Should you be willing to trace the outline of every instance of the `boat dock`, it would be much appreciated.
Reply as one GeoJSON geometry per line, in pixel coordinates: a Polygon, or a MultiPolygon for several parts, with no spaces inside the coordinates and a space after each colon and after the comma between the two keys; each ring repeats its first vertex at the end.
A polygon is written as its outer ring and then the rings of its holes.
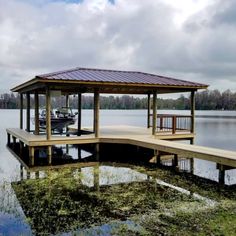
{"type": "MultiPolygon", "coordinates": [[[[154,154],[156,157],[156,165],[160,164],[163,153],[173,155],[175,168],[178,166],[178,157],[196,158],[217,163],[219,171],[219,180],[222,184],[224,181],[224,174],[225,170],[231,168],[231,169],[236,168],[236,152],[213,148],[206,147],[171,141],[163,140],[150,134],[147,129],[141,127],[125,126],[106,126],[100,128],[100,135],[97,139],[94,134],[91,134],[79,136],[61,136],[55,135],[48,141],[46,135],[34,135],[20,129],[7,129],[8,139],[8,146],[12,143],[13,149],[18,141],[20,144],[20,149],[27,145],[29,152],[31,166],[34,166],[34,152],[36,148],[45,147],[51,147],[52,145],[65,144],[94,144],[98,145],[97,152],[99,152],[99,144],[104,143],[126,144],[152,149],[154,154]]],[[[51,164],[51,160],[49,157],[49,164],[51,164]]]]}
{"type": "Polygon", "coordinates": [[[99,144],[106,143],[125,144],[147,148],[153,150],[153,156],[159,166],[162,156],[170,153],[173,158],[173,166],[178,167],[178,157],[183,156],[193,159],[196,158],[211,161],[216,163],[219,170],[219,182],[224,184],[225,170],[232,168],[236,168],[236,152],[227,151],[218,149],[199,146],[194,145],[195,129],[195,92],[200,89],[206,89],[208,85],[148,73],[133,71],[125,71],[82,68],[75,68],[73,69],[50,73],[36,76],[32,79],[13,88],[11,92],[18,92],[20,96],[20,110],[19,129],[7,128],[8,146],[14,149],[19,147],[20,152],[27,150],[31,167],[34,166],[35,156],[35,150],[47,147],[48,166],[52,163],[52,145],[89,144],[94,144],[95,151],[99,156],[99,144]],[[147,123],[146,127],[117,126],[110,126],[100,127],[100,94],[127,94],[147,96],[147,101],[146,105],[147,109],[147,123]],[[76,103],[78,117],[76,126],[72,127],[66,127],[67,135],[55,135],[52,124],[52,100],[56,97],[65,97],[65,107],[69,108],[69,95],[77,96],[77,105],[76,103]],[[160,94],[168,94],[171,93],[189,93],[189,115],[175,114],[159,114],[157,109],[159,101],[157,97],[160,94]],[[82,111],[83,99],[82,94],[93,93],[93,127],[88,132],[82,128],[82,111]],[[44,133],[41,133],[39,109],[42,105],[46,107],[45,116],[43,120],[45,128],[44,133]],[[32,131],[30,121],[30,108],[34,108],[34,129],[32,131]],[[189,140],[191,145],[183,143],[175,142],[179,140],[189,140]],[[25,120],[23,109],[26,108],[26,115],[25,120]]]}

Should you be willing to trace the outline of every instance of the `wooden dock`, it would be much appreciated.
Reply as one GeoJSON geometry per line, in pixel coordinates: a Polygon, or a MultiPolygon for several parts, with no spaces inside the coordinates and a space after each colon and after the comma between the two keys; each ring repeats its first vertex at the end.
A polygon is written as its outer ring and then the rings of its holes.
{"type": "MultiPolygon", "coordinates": [[[[37,135],[31,134],[21,129],[13,128],[7,129],[8,139],[8,144],[11,144],[11,136],[13,145],[17,138],[21,144],[22,143],[29,147],[30,155],[34,158],[32,149],[35,147],[56,145],[63,144],[88,144],[92,143],[96,144],[103,143],[129,144],[155,150],[158,151],[191,158],[196,158],[210,161],[218,163],[221,166],[228,166],[236,169],[236,152],[219,149],[187,144],[178,142],[162,140],[158,137],[150,135],[149,130],[144,128],[139,127],[125,126],[108,126],[100,128],[100,138],[96,138],[94,134],[85,135],[81,136],[54,136],[48,141],[46,135],[37,135]]],[[[164,139],[164,135],[162,138],[164,139]]]]}

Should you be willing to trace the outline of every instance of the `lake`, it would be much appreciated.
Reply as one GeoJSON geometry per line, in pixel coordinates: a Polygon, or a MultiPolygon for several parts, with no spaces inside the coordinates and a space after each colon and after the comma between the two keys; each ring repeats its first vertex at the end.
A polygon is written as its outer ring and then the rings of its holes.
{"type": "MultiPolygon", "coordinates": [[[[19,110],[1,110],[0,129],[0,184],[5,186],[0,188],[0,235],[4,233],[11,235],[16,235],[20,232],[31,234],[31,230],[29,224],[24,222],[21,216],[24,215],[23,211],[9,183],[18,181],[21,177],[20,164],[18,160],[12,155],[6,147],[7,138],[5,129],[10,128],[19,127],[19,110]],[[6,211],[6,206],[12,209],[6,211]],[[20,216],[15,218],[16,213],[20,216]],[[14,217],[10,214],[12,210],[14,217]],[[6,192],[8,193],[6,198],[6,192]]],[[[196,111],[196,134],[195,144],[200,145],[236,151],[236,111],[196,111]]],[[[129,125],[146,127],[146,110],[101,110],[100,125],[129,125]]],[[[101,167],[100,170],[104,172],[100,175],[105,177],[100,179],[100,183],[116,183],[122,175],[128,176],[123,182],[127,182],[132,179],[143,181],[148,176],[134,172],[128,169],[101,167]],[[115,179],[110,179],[103,173],[112,172],[115,179]]],[[[218,180],[218,172],[216,168],[216,164],[211,162],[199,160],[195,160],[194,165],[194,174],[199,176],[208,178],[212,180],[218,180]]],[[[92,126],[93,121],[92,118],[93,110],[82,110],[82,126],[92,126]]],[[[226,184],[236,184],[236,170],[228,170],[226,173],[226,184]]],[[[84,169],[84,175],[88,177],[82,180],[89,186],[93,180],[92,178],[91,169],[84,169]]],[[[162,113],[189,114],[189,111],[157,111],[162,113]]]]}

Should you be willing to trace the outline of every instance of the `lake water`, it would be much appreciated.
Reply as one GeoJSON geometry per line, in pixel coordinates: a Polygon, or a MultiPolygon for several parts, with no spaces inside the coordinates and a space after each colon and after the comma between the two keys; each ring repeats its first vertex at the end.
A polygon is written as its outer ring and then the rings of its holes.
{"type": "MultiPolygon", "coordinates": [[[[5,232],[9,235],[18,235],[19,232],[30,232],[30,226],[22,221],[21,217],[12,219],[9,213],[6,213],[4,209],[6,201],[14,202],[17,204],[11,206],[13,212],[18,212],[19,215],[23,214],[21,208],[17,202],[16,196],[8,183],[19,180],[21,175],[20,170],[20,163],[9,151],[6,147],[6,128],[10,128],[19,127],[19,110],[1,110],[0,127],[0,186],[5,182],[4,189],[0,188],[0,235],[5,232]],[[6,190],[8,193],[8,197],[5,196],[6,190]]],[[[200,145],[236,151],[236,111],[197,111],[196,126],[196,134],[195,144],[200,145]]],[[[146,110],[101,110],[100,125],[129,125],[146,127],[146,110]]],[[[194,174],[214,180],[218,180],[218,172],[216,168],[216,164],[211,162],[199,160],[194,160],[194,174]]],[[[92,110],[82,110],[82,126],[92,126],[93,120],[92,121],[93,114],[92,110]]],[[[236,184],[236,170],[228,170],[226,173],[226,184],[236,184]]],[[[114,170],[117,180],[124,172],[128,175],[129,171],[127,169],[123,170],[114,170]]],[[[157,111],[162,113],[189,114],[189,111],[157,111]]],[[[140,175],[134,177],[137,178],[145,179],[147,176],[140,175]]],[[[91,178],[88,178],[85,182],[91,182],[91,178]]],[[[111,181],[106,178],[101,181],[111,181]]]]}

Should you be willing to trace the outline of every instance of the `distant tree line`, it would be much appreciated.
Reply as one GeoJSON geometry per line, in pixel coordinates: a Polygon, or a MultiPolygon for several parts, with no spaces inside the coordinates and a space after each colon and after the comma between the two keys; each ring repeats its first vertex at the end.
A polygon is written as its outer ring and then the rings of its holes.
{"type": "MultiPolygon", "coordinates": [[[[236,110],[236,93],[234,93],[229,90],[227,90],[221,93],[220,91],[216,90],[204,90],[206,91],[196,92],[196,110],[236,110]]],[[[147,109],[147,97],[140,97],[124,95],[122,96],[100,96],[100,103],[101,109],[147,109]]],[[[170,109],[185,110],[190,109],[190,98],[182,95],[176,99],[166,99],[158,98],[157,104],[159,109],[170,109]]],[[[19,94],[10,93],[5,93],[0,95],[0,109],[18,109],[20,106],[20,99],[19,94]]],[[[82,96],[82,109],[93,109],[93,96],[82,96]]],[[[65,95],[60,97],[53,97],[51,101],[52,107],[55,108],[65,106],[65,95]]],[[[73,108],[77,108],[77,96],[70,96],[70,106],[73,108]]],[[[39,96],[39,102],[41,107],[45,106],[45,96],[39,96]]],[[[31,96],[31,107],[34,108],[34,100],[31,96]]],[[[25,100],[24,105],[25,107],[25,100]]]]}

